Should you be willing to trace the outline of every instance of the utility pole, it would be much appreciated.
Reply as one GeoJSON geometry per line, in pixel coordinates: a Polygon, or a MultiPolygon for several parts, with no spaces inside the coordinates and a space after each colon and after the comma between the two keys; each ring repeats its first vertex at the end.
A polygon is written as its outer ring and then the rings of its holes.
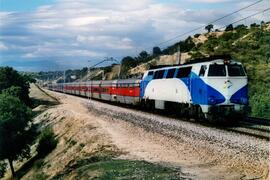
{"type": "MultiPolygon", "coordinates": [[[[121,62],[117,60],[112,57],[108,58],[110,57],[106,57],[105,59],[91,66],[89,66],[88,70],[90,82],[90,93],[88,97],[90,102],[91,96],[92,86],[91,77],[91,73],[90,75],[91,68],[93,68],[105,62],[111,61],[112,63],[113,61],[119,63],[120,65],[120,67],[118,73],[118,80],[120,75],[121,69],[121,62]]],[[[88,62],[91,62],[89,59],[88,62]]]]}
{"type": "Polygon", "coordinates": [[[178,45],[178,60],[177,58],[178,61],[179,66],[181,62],[181,55],[180,42],[178,45]]]}
{"type": "Polygon", "coordinates": [[[63,77],[63,91],[65,94],[65,81],[66,77],[65,73],[65,69],[64,68],[63,77]]]}
{"type": "MultiPolygon", "coordinates": [[[[89,92],[89,97],[88,95],[89,101],[90,104],[91,94],[92,89],[91,76],[91,68],[89,65],[88,71],[89,77],[90,89],[88,90],[89,92]]],[[[88,62],[91,62],[89,59],[88,62]]],[[[87,77],[87,79],[88,79],[88,78],[87,77]]]]}
{"type": "Polygon", "coordinates": [[[66,77],[65,73],[66,71],[64,69],[63,77],[64,75],[63,80],[65,84],[66,81],[66,77]]]}
{"type": "Polygon", "coordinates": [[[119,62],[120,66],[119,66],[118,79],[120,79],[121,71],[122,66],[122,62],[119,62]]]}

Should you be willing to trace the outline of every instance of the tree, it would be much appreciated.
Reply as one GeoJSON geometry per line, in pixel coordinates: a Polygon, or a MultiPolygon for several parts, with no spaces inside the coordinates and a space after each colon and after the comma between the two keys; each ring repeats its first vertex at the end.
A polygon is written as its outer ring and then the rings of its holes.
{"type": "Polygon", "coordinates": [[[201,34],[198,33],[193,36],[196,38],[198,38],[201,34]]]}
{"type": "Polygon", "coordinates": [[[21,87],[15,86],[10,86],[12,87],[2,90],[2,93],[5,94],[13,96],[19,98],[21,97],[23,92],[22,91],[21,87]]]}
{"type": "Polygon", "coordinates": [[[139,54],[138,58],[145,59],[150,55],[145,51],[143,51],[139,54]]]}
{"type": "Polygon", "coordinates": [[[257,23],[252,23],[251,25],[250,23],[250,28],[255,28],[259,26],[260,25],[255,24],[257,23]]]}
{"type": "Polygon", "coordinates": [[[36,80],[34,75],[25,73],[21,75],[23,76],[23,77],[26,82],[32,83],[36,83],[36,80]]]}
{"type": "Polygon", "coordinates": [[[232,31],[234,29],[232,24],[228,24],[230,25],[226,26],[225,31],[232,31]]]}
{"type": "Polygon", "coordinates": [[[139,53],[138,57],[135,57],[135,59],[138,63],[138,64],[146,62],[149,60],[151,59],[149,58],[153,58],[146,52],[148,51],[143,51],[139,53]]]}
{"type": "Polygon", "coordinates": [[[193,43],[193,38],[190,36],[188,36],[187,40],[186,38],[184,42],[180,42],[181,52],[187,52],[191,50],[192,48],[196,46],[194,42],[193,43]]]}
{"type": "Polygon", "coordinates": [[[130,56],[127,56],[122,59],[121,68],[120,76],[123,77],[121,76],[126,75],[129,69],[134,67],[139,63],[135,61],[135,59],[130,56]]]}
{"type": "Polygon", "coordinates": [[[0,92],[5,89],[9,88],[12,86],[17,86],[21,88],[20,100],[24,102],[26,105],[30,106],[31,104],[31,102],[28,93],[29,95],[29,82],[31,79],[27,76],[21,75],[11,67],[0,67],[0,92]]]}
{"type": "Polygon", "coordinates": [[[248,27],[243,24],[241,24],[237,26],[233,29],[238,30],[246,30],[247,28],[248,27]]]}
{"type": "Polygon", "coordinates": [[[31,120],[32,115],[30,109],[16,97],[11,96],[7,94],[3,93],[4,94],[0,94],[0,160],[7,159],[10,165],[10,167],[13,177],[15,176],[15,172],[13,166],[13,161],[19,159],[25,158],[29,158],[30,154],[30,146],[33,141],[35,137],[35,129],[32,125],[31,120]]]}
{"type": "Polygon", "coordinates": [[[48,154],[54,149],[56,148],[58,141],[55,137],[55,135],[52,129],[48,128],[44,130],[43,130],[40,136],[37,148],[38,155],[41,157],[45,157],[48,154]]]}
{"type": "Polygon", "coordinates": [[[81,71],[81,73],[83,77],[86,76],[87,72],[88,72],[88,68],[86,67],[84,67],[81,71]]]}
{"type": "Polygon", "coordinates": [[[214,26],[211,24],[210,24],[206,26],[205,29],[206,31],[207,29],[208,33],[210,33],[214,26]]]}
{"type": "Polygon", "coordinates": [[[161,55],[162,53],[161,49],[158,47],[154,47],[153,50],[153,56],[155,57],[161,55]]]}
{"type": "Polygon", "coordinates": [[[170,53],[170,47],[168,47],[164,49],[163,48],[162,53],[164,55],[169,55],[170,53]]]}

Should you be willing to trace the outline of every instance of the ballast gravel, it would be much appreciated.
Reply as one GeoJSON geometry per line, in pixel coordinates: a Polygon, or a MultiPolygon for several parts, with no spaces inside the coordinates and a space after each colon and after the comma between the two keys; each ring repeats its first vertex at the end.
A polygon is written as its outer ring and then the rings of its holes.
{"type": "Polygon", "coordinates": [[[91,100],[87,102],[85,99],[84,104],[92,112],[99,116],[106,117],[114,121],[123,121],[131,123],[143,129],[148,132],[158,133],[165,136],[173,139],[180,143],[188,146],[192,151],[200,155],[199,157],[201,161],[210,162],[214,163],[216,165],[220,164],[220,166],[225,165],[231,167],[231,169],[240,169],[244,174],[242,178],[258,178],[267,179],[269,176],[269,141],[250,136],[245,135],[218,128],[210,127],[174,118],[167,117],[151,113],[105,103],[91,100]],[[246,177],[247,171],[250,177],[246,177]],[[250,175],[254,173],[254,176],[250,175]]]}
{"type": "Polygon", "coordinates": [[[98,125],[110,135],[110,141],[125,152],[127,156],[122,158],[131,158],[144,160],[163,164],[180,168],[179,175],[185,179],[269,179],[269,141],[246,135],[200,124],[179,119],[142,111],[132,108],[109,104],[102,102],[48,91],[58,98],[64,103],[68,103],[70,108],[79,109],[88,109],[88,111],[81,111],[92,118],[98,125]]]}

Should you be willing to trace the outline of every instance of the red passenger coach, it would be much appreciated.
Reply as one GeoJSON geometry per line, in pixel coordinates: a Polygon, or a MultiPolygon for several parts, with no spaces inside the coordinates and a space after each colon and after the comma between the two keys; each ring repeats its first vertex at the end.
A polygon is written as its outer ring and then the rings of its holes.
{"type": "Polygon", "coordinates": [[[63,92],[69,94],[77,95],[85,97],[90,97],[96,99],[100,99],[105,101],[109,101],[122,103],[127,104],[132,104],[134,105],[139,104],[140,100],[140,81],[142,80],[136,79],[129,79],[127,80],[123,80],[101,81],[96,81],[69,83],[49,84],[48,87],[49,89],[54,91],[63,92]]]}
{"type": "Polygon", "coordinates": [[[140,101],[140,80],[135,79],[131,79],[129,80],[118,80],[117,83],[116,91],[117,101],[118,102],[126,104],[131,104],[135,105],[139,103],[140,101]]]}
{"type": "Polygon", "coordinates": [[[100,95],[102,100],[111,101],[112,99],[112,95],[116,95],[114,94],[113,93],[112,88],[113,84],[117,82],[118,81],[101,81],[100,88],[100,95]]]}
{"type": "Polygon", "coordinates": [[[90,81],[90,83],[88,87],[89,94],[91,98],[101,99],[100,91],[100,87],[101,81],[90,81]]]}

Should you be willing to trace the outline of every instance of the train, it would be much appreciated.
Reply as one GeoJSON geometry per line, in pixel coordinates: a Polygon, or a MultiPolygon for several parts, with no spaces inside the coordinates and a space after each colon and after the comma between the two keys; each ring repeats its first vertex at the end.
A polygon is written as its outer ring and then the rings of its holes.
{"type": "Polygon", "coordinates": [[[248,109],[248,80],[246,71],[241,63],[230,58],[222,58],[202,59],[181,65],[161,66],[151,68],[144,73],[142,78],[130,79],[104,80],[68,83],[49,84],[48,89],[54,91],[91,98],[99,100],[130,105],[138,106],[144,109],[153,110],[159,110],[171,112],[183,117],[201,120],[214,121],[238,121],[246,116],[248,109]]]}

